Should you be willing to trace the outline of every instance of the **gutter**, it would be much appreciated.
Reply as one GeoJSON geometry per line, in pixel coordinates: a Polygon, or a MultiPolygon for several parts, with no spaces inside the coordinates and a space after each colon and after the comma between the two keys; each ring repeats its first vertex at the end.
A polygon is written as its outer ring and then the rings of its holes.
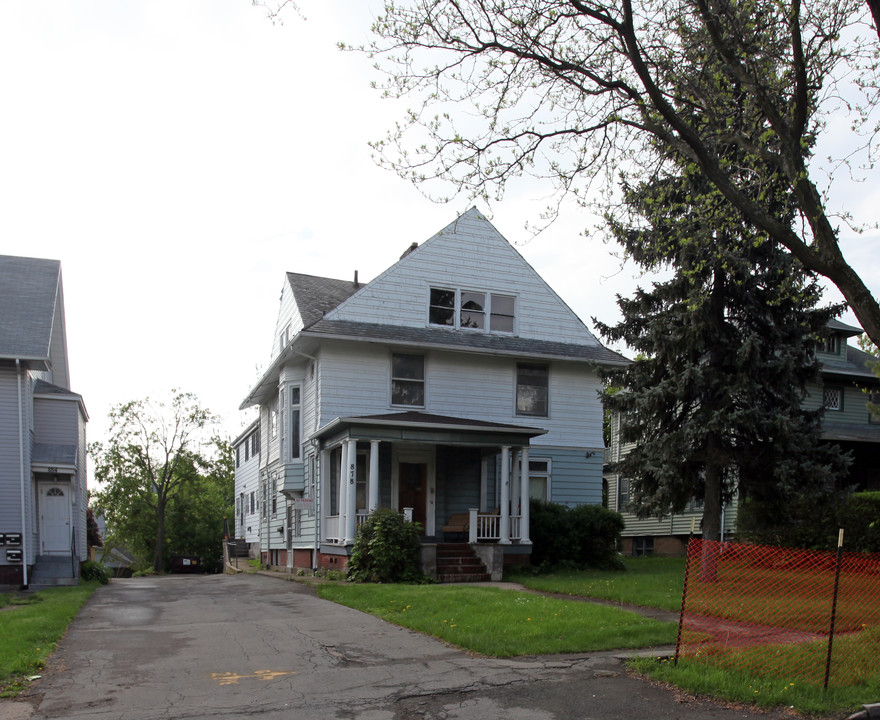
{"type": "Polygon", "coordinates": [[[24,450],[24,431],[22,397],[22,371],[20,358],[16,358],[18,401],[18,418],[20,465],[20,488],[21,512],[23,571],[23,588],[28,589],[28,565],[26,511],[25,499],[26,495],[25,459],[24,450]]]}

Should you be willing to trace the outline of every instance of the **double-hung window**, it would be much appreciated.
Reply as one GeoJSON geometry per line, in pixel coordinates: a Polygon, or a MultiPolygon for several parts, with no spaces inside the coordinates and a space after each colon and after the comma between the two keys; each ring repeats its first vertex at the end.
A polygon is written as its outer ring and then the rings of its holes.
{"type": "Polygon", "coordinates": [[[534,500],[548,501],[550,496],[551,466],[551,460],[538,458],[534,459],[530,458],[528,466],[529,497],[534,500]]]}
{"type": "Polygon", "coordinates": [[[290,459],[295,460],[301,459],[301,390],[300,386],[290,386],[288,394],[289,398],[289,429],[290,441],[289,455],[290,459]]]}
{"type": "Polygon", "coordinates": [[[528,416],[547,417],[549,413],[549,370],[546,365],[518,364],[516,382],[516,415],[528,416]]]}
{"type": "Polygon", "coordinates": [[[394,353],[392,357],[391,380],[391,404],[395,406],[424,407],[425,401],[425,383],[424,356],[398,353],[394,353]]]}

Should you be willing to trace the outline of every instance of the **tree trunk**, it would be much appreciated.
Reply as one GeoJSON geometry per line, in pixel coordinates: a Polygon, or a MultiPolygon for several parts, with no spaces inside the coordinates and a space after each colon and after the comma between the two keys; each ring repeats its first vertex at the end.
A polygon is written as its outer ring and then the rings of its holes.
{"type": "Polygon", "coordinates": [[[156,541],[154,551],[153,568],[155,572],[159,573],[164,570],[163,555],[165,528],[165,514],[166,504],[164,498],[157,498],[156,511],[157,526],[156,541]]]}
{"type": "Polygon", "coordinates": [[[705,488],[704,505],[702,521],[702,535],[703,539],[700,578],[704,582],[713,582],[717,580],[718,543],[721,530],[721,493],[723,477],[723,466],[720,456],[720,449],[717,436],[711,433],[707,441],[707,462],[705,468],[705,488]]]}

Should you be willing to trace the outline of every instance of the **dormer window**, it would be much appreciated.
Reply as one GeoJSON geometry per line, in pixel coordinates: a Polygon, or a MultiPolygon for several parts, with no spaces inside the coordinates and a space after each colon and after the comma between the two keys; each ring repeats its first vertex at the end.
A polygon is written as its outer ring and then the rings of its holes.
{"type": "Polygon", "coordinates": [[[514,296],[469,289],[431,288],[430,293],[428,319],[429,324],[459,329],[505,333],[513,333],[515,329],[515,308],[516,304],[514,296]]]}
{"type": "Polygon", "coordinates": [[[830,354],[837,355],[840,353],[840,335],[836,333],[828,333],[825,338],[821,348],[822,352],[830,354]]]}

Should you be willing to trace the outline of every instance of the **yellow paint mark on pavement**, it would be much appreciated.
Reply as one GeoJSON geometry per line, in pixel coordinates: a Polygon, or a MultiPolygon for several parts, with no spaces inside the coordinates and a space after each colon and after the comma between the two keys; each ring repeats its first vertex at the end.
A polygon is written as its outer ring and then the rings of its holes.
{"type": "Polygon", "coordinates": [[[210,677],[221,685],[227,685],[238,684],[240,680],[247,679],[252,679],[273,680],[279,677],[298,674],[294,671],[255,670],[253,674],[237,674],[229,672],[221,673],[212,673],[210,677]]]}

